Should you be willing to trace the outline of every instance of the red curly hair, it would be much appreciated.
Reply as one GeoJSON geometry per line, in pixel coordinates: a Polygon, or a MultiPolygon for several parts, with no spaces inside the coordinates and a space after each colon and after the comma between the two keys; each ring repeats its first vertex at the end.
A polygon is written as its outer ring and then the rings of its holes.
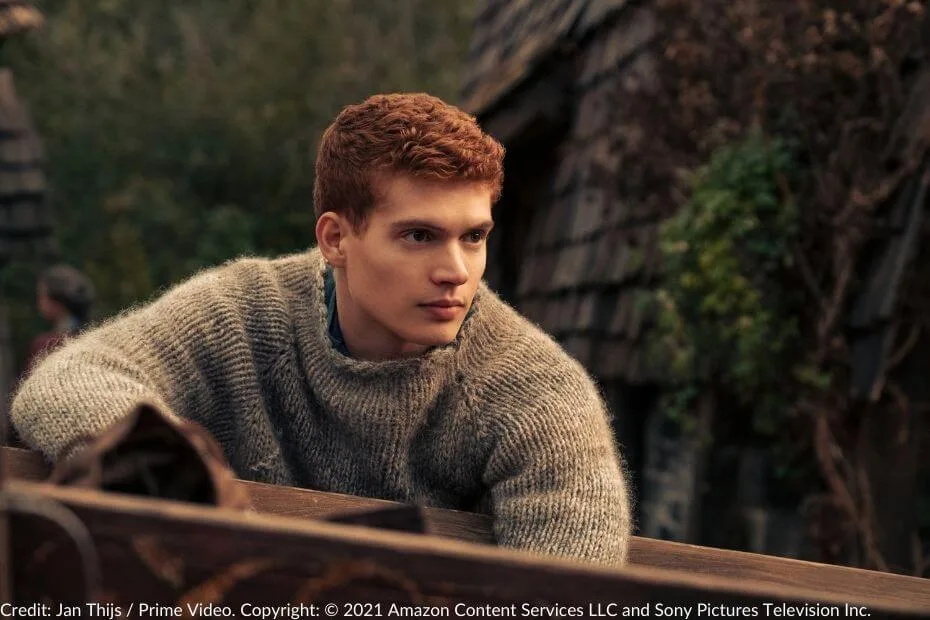
{"type": "Polygon", "coordinates": [[[434,96],[422,93],[409,94],[381,94],[373,96],[359,104],[345,107],[323,134],[316,160],[314,190],[314,208],[316,217],[330,211],[344,215],[357,230],[363,227],[367,215],[377,202],[376,187],[377,175],[385,173],[400,173],[427,180],[486,183],[492,192],[492,203],[497,202],[502,191],[504,147],[495,139],[482,131],[474,117],[434,96]]]}

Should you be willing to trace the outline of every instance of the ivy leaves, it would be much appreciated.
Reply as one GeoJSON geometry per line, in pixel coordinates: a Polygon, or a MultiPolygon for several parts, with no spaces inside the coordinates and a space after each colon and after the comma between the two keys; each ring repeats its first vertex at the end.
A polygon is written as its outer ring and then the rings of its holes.
{"type": "Polygon", "coordinates": [[[673,386],[665,403],[673,417],[682,417],[700,386],[716,382],[753,410],[756,431],[773,433],[779,416],[789,402],[782,385],[798,343],[797,305],[802,301],[786,285],[785,272],[791,268],[793,251],[799,235],[799,209],[782,188],[798,173],[791,143],[754,132],[741,142],[717,151],[707,165],[694,174],[690,201],[662,227],[661,241],[665,270],[664,287],[658,291],[657,351],[668,369],[673,386]]]}

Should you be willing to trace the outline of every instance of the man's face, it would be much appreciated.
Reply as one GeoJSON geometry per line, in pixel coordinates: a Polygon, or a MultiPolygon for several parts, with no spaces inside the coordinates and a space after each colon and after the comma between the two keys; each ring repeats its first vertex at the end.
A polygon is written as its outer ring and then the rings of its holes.
{"type": "Polygon", "coordinates": [[[485,184],[471,183],[453,184],[423,181],[400,175],[380,178],[376,193],[381,199],[369,215],[363,230],[346,234],[341,244],[345,257],[342,292],[337,299],[340,324],[350,350],[354,355],[359,348],[365,357],[386,358],[416,355],[429,347],[448,344],[454,340],[469,309],[486,266],[487,237],[493,225],[491,214],[491,191],[485,184]]]}

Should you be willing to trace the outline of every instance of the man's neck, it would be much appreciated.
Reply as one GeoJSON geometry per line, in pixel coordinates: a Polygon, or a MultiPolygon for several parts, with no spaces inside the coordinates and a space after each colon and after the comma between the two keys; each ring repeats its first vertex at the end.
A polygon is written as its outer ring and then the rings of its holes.
{"type": "Polygon", "coordinates": [[[369,361],[382,361],[414,357],[422,354],[430,347],[401,341],[386,330],[355,304],[345,284],[335,273],[335,302],[336,319],[346,347],[353,358],[369,361]]]}

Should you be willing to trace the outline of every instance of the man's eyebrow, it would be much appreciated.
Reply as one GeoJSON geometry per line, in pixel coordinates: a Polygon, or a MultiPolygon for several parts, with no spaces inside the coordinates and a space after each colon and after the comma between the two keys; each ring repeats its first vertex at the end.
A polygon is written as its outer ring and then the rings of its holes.
{"type": "MultiPolygon", "coordinates": [[[[418,228],[431,230],[437,232],[446,233],[448,230],[432,221],[421,219],[406,219],[392,223],[391,228],[395,230],[416,229],[418,228]]],[[[485,220],[469,227],[469,230],[481,230],[488,231],[492,229],[494,225],[493,220],[485,220]]]]}

